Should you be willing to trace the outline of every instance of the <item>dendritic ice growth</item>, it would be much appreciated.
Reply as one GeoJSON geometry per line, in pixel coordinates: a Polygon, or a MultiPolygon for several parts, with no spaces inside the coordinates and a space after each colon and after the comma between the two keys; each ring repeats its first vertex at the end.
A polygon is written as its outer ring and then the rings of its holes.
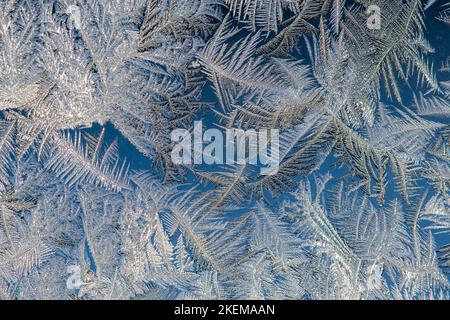
{"type": "Polygon", "coordinates": [[[443,1],[396,0],[0,0],[0,299],[448,299],[450,258],[450,6],[443,1]],[[279,130],[278,168],[265,176],[255,162],[174,164],[172,132],[180,128],[193,132],[194,123],[200,120],[210,129],[279,130]]]}

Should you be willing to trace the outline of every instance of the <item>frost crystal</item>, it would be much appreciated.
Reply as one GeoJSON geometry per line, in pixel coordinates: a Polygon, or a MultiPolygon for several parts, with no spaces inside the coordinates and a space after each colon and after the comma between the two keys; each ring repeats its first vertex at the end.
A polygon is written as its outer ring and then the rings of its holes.
{"type": "Polygon", "coordinates": [[[438,40],[436,29],[450,29],[449,6],[439,7],[436,1],[404,0],[349,1],[343,0],[0,0],[0,299],[449,299],[450,239],[450,83],[448,78],[450,51],[431,55],[438,40]],[[277,132],[255,137],[254,144],[240,149],[241,162],[224,152],[240,142],[221,142],[212,132],[243,132],[243,143],[252,132],[277,132]],[[194,127],[200,120],[209,136],[189,139],[189,156],[200,161],[173,161],[172,155],[177,146],[170,136],[195,137],[194,127]],[[278,163],[268,174],[249,154],[266,146],[262,141],[278,146],[264,151],[266,164],[278,163]],[[207,148],[210,159],[205,162],[201,151],[207,148]],[[212,161],[218,154],[228,158],[212,161]]]}

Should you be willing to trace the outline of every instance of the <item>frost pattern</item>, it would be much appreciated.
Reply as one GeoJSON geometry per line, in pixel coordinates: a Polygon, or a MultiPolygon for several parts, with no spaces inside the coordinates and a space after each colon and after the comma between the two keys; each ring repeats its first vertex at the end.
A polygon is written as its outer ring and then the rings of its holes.
{"type": "Polygon", "coordinates": [[[438,61],[425,32],[426,22],[433,18],[440,28],[450,28],[448,4],[432,17],[437,1],[398,0],[0,0],[0,299],[449,299],[450,252],[450,103],[449,60],[438,61]],[[193,120],[202,118],[213,128],[280,129],[280,165],[277,174],[263,177],[254,165],[179,166],[172,163],[170,132],[179,128],[192,129],[193,120]],[[380,31],[366,28],[366,8],[377,4],[382,15],[380,31]],[[130,149],[148,162],[148,169],[139,167],[132,156],[126,159],[130,149]],[[71,269],[80,271],[76,289],[67,285],[71,269]]]}

